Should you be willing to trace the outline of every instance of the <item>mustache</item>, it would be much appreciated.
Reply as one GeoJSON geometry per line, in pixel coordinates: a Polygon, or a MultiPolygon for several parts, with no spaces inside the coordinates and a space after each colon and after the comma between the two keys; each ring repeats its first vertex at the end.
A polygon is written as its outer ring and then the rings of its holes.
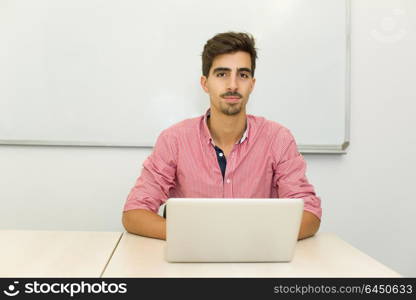
{"type": "Polygon", "coordinates": [[[220,96],[224,98],[225,97],[237,97],[242,98],[242,95],[237,92],[229,92],[225,93],[221,95],[220,96]]]}

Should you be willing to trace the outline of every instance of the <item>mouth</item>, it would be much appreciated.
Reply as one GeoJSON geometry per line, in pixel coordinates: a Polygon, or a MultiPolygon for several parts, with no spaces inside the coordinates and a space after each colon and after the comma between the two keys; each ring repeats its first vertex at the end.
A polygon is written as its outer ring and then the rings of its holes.
{"type": "Polygon", "coordinates": [[[228,103],[235,103],[239,102],[241,98],[239,97],[224,97],[225,101],[228,103]]]}

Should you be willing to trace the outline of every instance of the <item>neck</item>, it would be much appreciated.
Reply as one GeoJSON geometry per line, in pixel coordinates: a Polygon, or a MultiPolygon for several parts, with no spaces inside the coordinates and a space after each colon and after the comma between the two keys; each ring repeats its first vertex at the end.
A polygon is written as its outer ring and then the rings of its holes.
{"type": "Polygon", "coordinates": [[[215,144],[221,148],[230,146],[238,142],[242,137],[246,129],[246,113],[242,110],[239,114],[231,116],[211,110],[211,114],[207,121],[207,124],[215,144]]]}

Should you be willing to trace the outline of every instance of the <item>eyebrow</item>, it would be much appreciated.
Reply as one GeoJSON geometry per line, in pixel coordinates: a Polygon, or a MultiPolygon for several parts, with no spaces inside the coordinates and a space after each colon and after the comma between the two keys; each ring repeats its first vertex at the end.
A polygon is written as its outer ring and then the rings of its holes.
{"type": "MultiPolygon", "coordinates": [[[[213,73],[221,72],[222,71],[228,71],[228,72],[232,70],[230,68],[222,67],[218,67],[213,70],[213,73]]],[[[246,68],[244,67],[242,68],[238,68],[237,71],[240,72],[249,72],[251,74],[252,72],[250,68],[246,68]]]]}

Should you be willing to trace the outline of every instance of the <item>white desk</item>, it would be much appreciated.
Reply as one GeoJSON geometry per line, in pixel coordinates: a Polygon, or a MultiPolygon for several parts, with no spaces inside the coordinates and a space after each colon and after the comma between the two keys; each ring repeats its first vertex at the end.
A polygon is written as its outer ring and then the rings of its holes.
{"type": "Polygon", "coordinates": [[[314,237],[298,242],[294,258],[291,263],[169,263],[164,260],[165,241],[137,236],[125,232],[102,277],[400,277],[400,275],[367,255],[356,249],[333,234],[327,233],[319,233],[314,237]]]}
{"type": "Polygon", "coordinates": [[[86,232],[64,231],[30,231],[8,230],[0,230],[0,277],[100,277],[114,250],[120,238],[122,233],[118,232],[86,232]]]}

